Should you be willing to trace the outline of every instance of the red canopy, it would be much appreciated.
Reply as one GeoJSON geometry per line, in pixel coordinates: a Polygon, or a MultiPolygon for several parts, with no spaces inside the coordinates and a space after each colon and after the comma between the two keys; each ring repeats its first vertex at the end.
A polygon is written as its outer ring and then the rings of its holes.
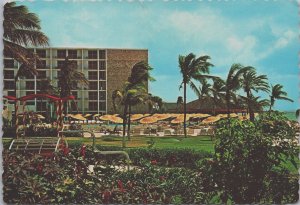
{"type": "Polygon", "coordinates": [[[25,101],[37,98],[48,98],[54,100],[52,101],[57,101],[62,100],[64,102],[70,100],[75,100],[75,97],[73,95],[62,98],[55,96],[54,96],[47,94],[31,94],[26,96],[25,96],[18,98],[17,98],[13,96],[2,96],[5,98],[9,100],[16,101],[25,101]]]}

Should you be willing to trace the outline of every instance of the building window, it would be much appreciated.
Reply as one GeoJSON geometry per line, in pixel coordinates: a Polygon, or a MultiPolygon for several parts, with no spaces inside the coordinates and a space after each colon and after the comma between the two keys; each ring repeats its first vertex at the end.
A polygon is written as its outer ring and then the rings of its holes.
{"type": "Polygon", "coordinates": [[[98,82],[96,81],[92,81],[90,82],[89,83],[89,89],[92,90],[97,90],[98,82]]]}
{"type": "Polygon", "coordinates": [[[91,80],[97,80],[97,72],[91,71],[89,72],[88,73],[88,79],[91,80]]]}
{"type": "Polygon", "coordinates": [[[89,61],[88,64],[88,68],[91,69],[96,70],[97,68],[97,61],[89,61]]]}
{"type": "Polygon", "coordinates": [[[57,71],[57,78],[60,78],[61,74],[61,71],[57,71]]]}
{"type": "Polygon", "coordinates": [[[36,105],[37,111],[46,111],[46,106],[47,108],[46,103],[47,102],[43,102],[37,101],[37,107],[36,105]]]}
{"type": "Polygon", "coordinates": [[[72,91],[72,94],[75,98],[75,100],[78,99],[78,92],[76,91],[72,91]]]}
{"type": "Polygon", "coordinates": [[[99,110],[104,111],[106,110],[106,102],[99,102],[99,110]]]}
{"type": "Polygon", "coordinates": [[[100,91],[99,94],[99,100],[106,100],[106,92],[104,91],[100,91]]]}
{"type": "Polygon", "coordinates": [[[16,96],[16,95],[15,91],[8,91],[7,94],[8,92],[8,96],[16,96]]]}
{"type": "Polygon", "coordinates": [[[13,81],[4,81],[4,89],[14,89],[15,87],[15,82],[13,81]]]}
{"type": "Polygon", "coordinates": [[[66,58],[66,50],[57,50],[57,58],[66,58]]]}
{"type": "Polygon", "coordinates": [[[77,59],[77,50],[68,50],[68,57],[71,59],[77,59]]]}
{"type": "Polygon", "coordinates": [[[92,111],[97,111],[98,109],[98,102],[89,102],[89,110],[92,111]]]}
{"type": "Polygon", "coordinates": [[[46,69],[46,60],[40,60],[40,61],[37,65],[37,69],[46,69]]]}
{"type": "Polygon", "coordinates": [[[88,58],[91,59],[97,59],[97,50],[89,50],[88,53],[88,58]]]}
{"type": "Polygon", "coordinates": [[[35,105],[35,101],[26,101],[26,105],[35,105]]]}
{"type": "Polygon", "coordinates": [[[106,82],[102,81],[99,81],[99,90],[106,90],[106,82]]]}
{"type": "Polygon", "coordinates": [[[46,71],[38,71],[38,73],[37,78],[40,79],[45,79],[46,77],[46,71]]]}
{"type": "Polygon", "coordinates": [[[26,96],[29,95],[35,94],[35,92],[33,91],[26,91],[26,96]]]}
{"type": "Polygon", "coordinates": [[[105,71],[100,71],[99,74],[99,80],[105,80],[106,79],[106,75],[105,71]]]}
{"type": "Polygon", "coordinates": [[[99,70],[105,70],[106,69],[106,65],[105,61],[99,61],[99,70]]]}
{"type": "Polygon", "coordinates": [[[34,77],[35,75],[31,73],[27,73],[29,74],[26,74],[26,79],[34,79],[34,77]]]}
{"type": "Polygon", "coordinates": [[[99,50],[99,59],[106,59],[106,54],[105,50],[99,50]]]}
{"type": "Polygon", "coordinates": [[[7,68],[14,68],[14,60],[9,60],[5,59],[4,62],[4,67],[7,68]]]}
{"type": "Polygon", "coordinates": [[[88,93],[89,97],[89,100],[98,100],[98,97],[97,92],[90,92],[88,93]]]}
{"type": "Polygon", "coordinates": [[[46,50],[43,50],[39,49],[37,50],[36,51],[37,55],[41,58],[46,58],[46,50]]]}
{"type": "Polygon", "coordinates": [[[34,90],[34,81],[26,81],[26,89],[29,90],[34,90]]]}
{"type": "Polygon", "coordinates": [[[7,79],[14,79],[14,71],[12,70],[4,70],[4,78],[7,79]]]}
{"type": "Polygon", "coordinates": [[[66,61],[57,61],[57,67],[60,68],[64,67],[64,62],[66,61]]]}

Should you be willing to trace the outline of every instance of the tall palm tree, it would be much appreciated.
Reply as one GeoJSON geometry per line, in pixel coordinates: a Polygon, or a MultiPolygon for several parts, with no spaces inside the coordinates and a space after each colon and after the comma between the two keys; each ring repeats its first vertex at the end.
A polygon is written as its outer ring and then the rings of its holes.
{"type": "Polygon", "coordinates": [[[250,121],[254,121],[254,111],[252,105],[251,107],[252,103],[250,101],[254,99],[254,97],[252,91],[258,92],[259,91],[269,92],[269,87],[267,82],[267,76],[265,75],[257,75],[255,68],[251,67],[247,67],[250,69],[248,71],[243,73],[242,84],[243,89],[246,94],[247,98],[248,98],[247,103],[248,109],[250,116],[250,121]]]}
{"type": "Polygon", "coordinates": [[[117,105],[117,100],[119,101],[122,106],[124,106],[123,111],[123,141],[122,143],[124,148],[125,146],[125,141],[126,125],[128,125],[127,128],[127,137],[129,141],[130,139],[130,132],[131,118],[130,120],[132,106],[138,105],[148,98],[147,95],[147,91],[144,85],[138,84],[134,86],[128,82],[124,86],[123,90],[116,90],[112,93],[116,94],[114,95],[113,104],[117,105]]]}
{"type": "Polygon", "coordinates": [[[221,78],[217,78],[213,80],[213,84],[210,90],[212,99],[214,103],[213,107],[214,107],[213,111],[213,115],[217,114],[215,112],[215,110],[216,106],[220,104],[224,104],[225,98],[226,89],[224,80],[221,79],[221,78]]]}
{"type": "MultiPolygon", "coordinates": [[[[240,102],[245,104],[248,107],[250,103],[250,107],[251,106],[253,110],[255,110],[259,112],[262,112],[263,111],[265,107],[269,107],[270,105],[270,101],[267,99],[260,99],[261,97],[259,96],[255,97],[252,95],[250,95],[250,97],[239,96],[241,97],[241,101],[240,102]]],[[[251,118],[251,115],[250,116],[251,118]]]]}
{"type": "Polygon", "coordinates": [[[198,97],[200,99],[204,97],[209,97],[211,93],[211,91],[212,85],[206,80],[208,79],[203,78],[205,79],[201,79],[199,80],[200,84],[199,89],[195,89],[194,91],[198,97]]]}
{"type": "Polygon", "coordinates": [[[274,86],[271,85],[271,89],[270,102],[270,106],[269,111],[271,111],[273,106],[274,106],[275,102],[275,100],[284,100],[292,102],[294,102],[293,100],[287,97],[287,92],[283,91],[283,85],[277,84],[274,86]]]}
{"type": "MultiPolygon", "coordinates": [[[[4,9],[3,13],[4,17],[3,24],[3,42],[4,48],[3,52],[5,56],[10,56],[20,63],[20,66],[17,73],[15,77],[15,95],[17,94],[16,89],[16,85],[19,77],[27,77],[28,74],[35,75],[37,74],[35,67],[38,57],[31,51],[25,48],[31,46],[45,46],[49,44],[48,37],[41,31],[40,22],[39,18],[34,13],[30,13],[27,7],[22,5],[17,6],[15,2],[9,2],[4,5],[4,9]]],[[[16,102],[15,104],[15,110],[16,108],[16,102]]]]}
{"type": "Polygon", "coordinates": [[[179,66],[182,77],[183,79],[180,88],[181,88],[183,84],[184,94],[183,98],[184,102],[184,136],[187,137],[186,126],[186,88],[188,84],[194,91],[198,89],[192,80],[194,79],[199,80],[204,78],[211,77],[212,76],[206,75],[203,74],[209,74],[209,70],[211,66],[214,66],[212,64],[207,61],[211,58],[208,56],[201,56],[198,58],[192,53],[191,53],[186,56],[179,55],[179,66]]]}
{"type": "MultiPolygon", "coordinates": [[[[60,90],[60,96],[61,98],[66,97],[72,95],[71,90],[75,90],[78,89],[78,86],[88,87],[88,80],[83,73],[77,70],[77,65],[75,61],[70,61],[67,56],[62,66],[57,69],[60,69],[60,74],[58,77],[58,86],[60,90]]],[[[67,106],[64,106],[65,115],[66,114],[67,108],[67,106]]],[[[67,105],[67,104],[68,103],[64,104],[67,105]]]]}
{"type": "Polygon", "coordinates": [[[228,125],[230,128],[230,109],[231,105],[230,105],[232,97],[235,95],[235,91],[237,91],[241,86],[241,81],[244,73],[251,69],[250,67],[244,67],[240,64],[233,64],[230,69],[225,82],[225,99],[227,110],[228,125]]]}
{"type": "Polygon", "coordinates": [[[177,110],[178,112],[182,112],[183,98],[182,96],[178,96],[177,101],[177,110]]]}
{"type": "MultiPolygon", "coordinates": [[[[147,92],[148,80],[153,81],[155,79],[151,77],[149,71],[153,70],[146,62],[142,61],[137,63],[132,67],[131,74],[128,78],[128,81],[125,83],[122,91],[117,90],[113,92],[113,96],[112,96],[114,105],[117,99],[121,99],[121,105],[123,105],[123,137],[122,146],[125,147],[125,142],[126,126],[128,121],[127,116],[131,111],[131,104],[134,104],[141,101],[143,95],[144,97],[146,92],[147,92]]],[[[129,123],[130,121],[130,113],[129,115],[129,123]]],[[[128,134],[131,133],[129,129],[128,134]]]]}
{"type": "Polygon", "coordinates": [[[32,46],[45,46],[49,45],[49,41],[47,36],[42,32],[41,33],[40,21],[36,14],[30,13],[27,7],[22,5],[18,5],[14,2],[9,2],[4,5],[4,16],[3,27],[4,31],[3,36],[4,51],[4,55],[11,56],[21,64],[25,64],[27,68],[35,68],[32,65],[32,58],[28,58],[34,56],[32,52],[25,47],[32,46]]]}

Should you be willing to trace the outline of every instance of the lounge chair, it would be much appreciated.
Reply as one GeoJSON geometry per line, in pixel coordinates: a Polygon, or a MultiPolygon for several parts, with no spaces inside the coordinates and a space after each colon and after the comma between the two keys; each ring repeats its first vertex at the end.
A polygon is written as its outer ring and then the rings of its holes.
{"type": "Polygon", "coordinates": [[[202,128],[199,133],[199,136],[203,136],[207,135],[207,130],[203,128],[202,128]]]}

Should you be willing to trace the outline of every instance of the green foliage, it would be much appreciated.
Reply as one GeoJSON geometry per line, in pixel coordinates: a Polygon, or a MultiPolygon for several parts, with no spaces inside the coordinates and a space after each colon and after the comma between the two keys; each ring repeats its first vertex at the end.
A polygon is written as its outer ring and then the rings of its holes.
{"type": "Polygon", "coordinates": [[[171,149],[173,148],[159,149],[152,148],[148,149],[140,148],[137,148],[133,149],[129,149],[128,152],[129,155],[131,160],[134,165],[142,165],[145,160],[150,161],[154,160],[156,161],[158,165],[163,166],[174,167],[178,167],[193,168],[193,169],[197,168],[197,161],[205,158],[209,158],[213,156],[209,153],[204,151],[196,151],[189,149],[171,149]]]}
{"type": "Polygon", "coordinates": [[[53,154],[53,156],[46,158],[37,155],[23,154],[4,151],[3,155],[4,167],[3,181],[4,187],[4,201],[8,203],[27,204],[62,204],[74,203],[79,204],[106,204],[110,203],[119,204],[130,203],[128,204],[156,203],[174,203],[178,204],[185,203],[208,203],[213,194],[213,189],[207,187],[203,182],[207,177],[205,174],[196,170],[191,170],[183,168],[163,168],[158,166],[155,160],[145,160],[140,166],[126,172],[120,171],[111,166],[111,163],[103,162],[103,157],[97,156],[91,151],[91,147],[81,147],[74,150],[70,153],[65,149],[58,153],[53,154]],[[88,169],[90,164],[94,165],[93,174],[90,174],[88,169]]]}
{"type": "Polygon", "coordinates": [[[225,203],[229,200],[242,204],[247,203],[258,203],[262,202],[269,203],[292,203],[298,200],[298,191],[295,187],[297,180],[292,178],[290,173],[282,164],[286,161],[290,161],[296,166],[294,157],[297,156],[297,146],[292,142],[296,132],[287,124],[286,119],[281,113],[272,113],[271,115],[265,114],[261,115],[259,119],[253,123],[248,121],[231,120],[231,130],[229,130],[224,121],[219,123],[216,135],[217,141],[215,148],[215,155],[213,163],[211,166],[213,177],[221,194],[220,196],[223,203],[225,203]],[[282,192],[282,187],[278,184],[282,184],[286,190],[282,192]]]}

